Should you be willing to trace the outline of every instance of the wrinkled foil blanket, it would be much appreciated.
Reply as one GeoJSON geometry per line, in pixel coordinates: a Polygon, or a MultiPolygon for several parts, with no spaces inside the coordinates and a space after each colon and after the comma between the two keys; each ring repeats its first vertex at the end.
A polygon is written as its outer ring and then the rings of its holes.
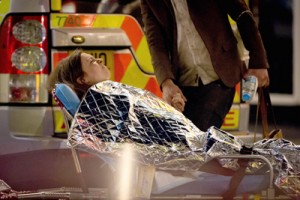
{"type": "MultiPolygon", "coordinates": [[[[92,86],[85,95],[71,125],[69,135],[69,144],[76,148],[101,155],[106,155],[117,158],[122,156],[122,149],[124,144],[129,144],[136,154],[134,161],[148,165],[153,165],[158,168],[172,170],[199,170],[201,166],[215,156],[241,154],[241,150],[245,145],[243,141],[235,136],[222,130],[212,127],[206,131],[201,131],[189,120],[181,113],[153,94],[147,91],[127,85],[111,81],[105,81],[92,86]]],[[[275,178],[274,182],[280,189],[289,194],[300,194],[300,146],[284,139],[263,139],[251,145],[251,154],[262,155],[270,161],[274,169],[275,178]]],[[[254,173],[260,169],[266,164],[260,160],[249,162],[247,170],[254,173]]],[[[220,161],[223,167],[237,168],[237,162],[233,160],[220,161]]]]}

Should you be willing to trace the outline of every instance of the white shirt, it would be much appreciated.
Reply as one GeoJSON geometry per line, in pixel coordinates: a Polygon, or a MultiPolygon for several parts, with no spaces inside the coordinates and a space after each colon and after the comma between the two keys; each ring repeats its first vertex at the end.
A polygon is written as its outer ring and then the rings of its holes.
{"type": "Polygon", "coordinates": [[[178,42],[178,50],[180,66],[180,76],[179,81],[180,85],[185,86],[198,86],[198,81],[200,77],[203,84],[207,84],[218,79],[219,78],[214,69],[211,61],[209,53],[202,39],[196,29],[192,21],[189,13],[187,4],[186,0],[171,0],[174,10],[177,24],[178,42]]]}

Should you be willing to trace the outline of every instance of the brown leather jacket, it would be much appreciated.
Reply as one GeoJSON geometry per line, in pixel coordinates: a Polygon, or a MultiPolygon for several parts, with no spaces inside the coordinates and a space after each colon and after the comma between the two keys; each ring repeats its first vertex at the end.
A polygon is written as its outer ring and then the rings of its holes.
{"type": "MultiPolygon", "coordinates": [[[[201,36],[210,54],[213,66],[216,72],[226,86],[233,87],[240,81],[245,71],[246,67],[245,63],[241,61],[237,48],[237,41],[233,34],[228,18],[228,14],[236,22],[245,46],[249,53],[249,68],[268,68],[267,56],[255,21],[244,0],[187,0],[190,14],[193,21],[198,32],[201,36]]],[[[152,61],[157,79],[160,84],[168,78],[172,79],[176,82],[178,75],[177,42],[177,34],[175,17],[170,0],[141,0],[141,6],[144,28],[150,50],[152,61]]]]}

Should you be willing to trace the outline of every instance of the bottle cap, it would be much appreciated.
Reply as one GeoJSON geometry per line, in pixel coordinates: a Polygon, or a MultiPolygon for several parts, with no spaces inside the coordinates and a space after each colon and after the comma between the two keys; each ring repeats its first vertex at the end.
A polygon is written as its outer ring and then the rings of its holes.
{"type": "Polygon", "coordinates": [[[251,97],[248,93],[246,93],[242,95],[242,99],[245,101],[249,101],[251,97]]]}

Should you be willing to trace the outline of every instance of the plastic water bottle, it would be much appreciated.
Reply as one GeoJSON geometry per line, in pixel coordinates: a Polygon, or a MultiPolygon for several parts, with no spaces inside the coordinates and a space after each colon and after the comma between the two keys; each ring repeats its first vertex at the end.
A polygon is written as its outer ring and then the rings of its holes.
{"type": "Polygon", "coordinates": [[[257,82],[257,78],[255,76],[251,75],[250,75],[243,80],[242,85],[242,100],[246,102],[250,102],[252,100],[256,93],[258,84],[257,82]]]}

